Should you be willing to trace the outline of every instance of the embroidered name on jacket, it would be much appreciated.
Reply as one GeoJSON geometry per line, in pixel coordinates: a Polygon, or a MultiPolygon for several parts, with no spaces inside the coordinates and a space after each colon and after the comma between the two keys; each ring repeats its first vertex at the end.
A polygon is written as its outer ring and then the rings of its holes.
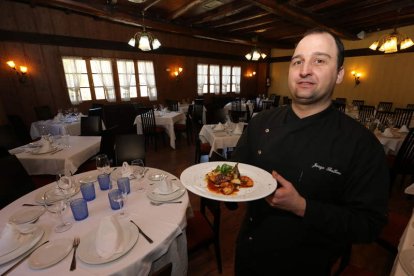
{"type": "Polygon", "coordinates": [[[312,165],[311,169],[312,168],[318,169],[320,170],[324,170],[331,173],[339,175],[341,175],[341,171],[340,173],[338,170],[328,166],[329,167],[323,166],[321,165],[316,162],[312,165]]]}

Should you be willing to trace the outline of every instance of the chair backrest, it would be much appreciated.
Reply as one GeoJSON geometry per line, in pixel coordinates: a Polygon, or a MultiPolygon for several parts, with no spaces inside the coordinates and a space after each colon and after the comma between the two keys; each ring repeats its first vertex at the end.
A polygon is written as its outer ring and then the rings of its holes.
{"type": "Polygon", "coordinates": [[[115,161],[115,138],[117,127],[118,126],[113,126],[112,128],[106,129],[101,132],[100,155],[101,154],[106,154],[112,165],[115,161]]]}
{"type": "Polygon", "coordinates": [[[409,132],[405,138],[398,152],[392,167],[391,170],[391,181],[395,180],[395,177],[399,174],[413,174],[414,170],[414,128],[411,128],[409,132]]]}
{"type": "Polygon", "coordinates": [[[399,128],[400,127],[404,125],[405,125],[408,127],[409,127],[413,114],[414,110],[412,109],[399,108],[395,108],[394,113],[394,126],[399,128]]]}
{"type": "Polygon", "coordinates": [[[172,111],[179,111],[178,105],[178,101],[176,100],[166,100],[166,104],[169,110],[172,111]]]}
{"type": "Polygon", "coordinates": [[[137,159],[141,159],[145,162],[145,139],[144,135],[134,134],[121,134],[115,136],[115,165],[120,167],[124,161],[129,163],[133,160],[137,159]]]}
{"type": "Polygon", "coordinates": [[[272,108],[273,106],[273,101],[266,100],[262,100],[262,110],[266,110],[272,108]]]}
{"type": "Polygon", "coordinates": [[[412,110],[414,110],[414,104],[407,104],[406,108],[412,110]]]}
{"type": "Polygon", "coordinates": [[[0,158],[0,168],[2,168],[0,171],[1,186],[0,193],[0,209],[22,196],[34,190],[35,186],[31,178],[20,162],[15,155],[8,155],[0,158]]]}
{"type": "Polygon", "coordinates": [[[359,117],[359,121],[362,122],[366,122],[368,118],[369,119],[374,117],[374,115],[375,107],[373,106],[366,105],[362,105],[359,107],[359,111],[358,113],[359,117]]]}
{"type": "Polygon", "coordinates": [[[218,122],[225,123],[226,121],[226,116],[227,114],[224,108],[209,108],[211,109],[207,109],[206,116],[206,123],[209,124],[215,124],[220,123],[218,122]]]}
{"type": "Polygon", "coordinates": [[[271,104],[275,107],[278,107],[279,106],[280,96],[281,95],[274,95],[273,99],[271,99],[273,103],[271,104]]]}
{"type": "Polygon", "coordinates": [[[345,112],[346,104],[342,102],[338,102],[337,100],[334,100],[332,103],[335,108],[342,112],[345,112]]]}
{"type": "Polygon", "coordinates": [[[156,123],[155,119],[154,110],[151,108],[143,108],[142,111],[141,115],[140,113],[141,118],[142,130],[144,135],[150,135],[155,134],[156,127],[156,123]]]}
{"type": "Polygon", "coordinates": [[[291,104],[291,99],[287,96],[283,96],[283,105],[287,105],[291,104]]]}
{"type": "Polygon", "coordinates": [[[393,103],[391,102],[386,102],[380,101],[377,107],[378,112],[379,111],[391,111],[393,103]]]}
{"type": "Polygon", "coordinates": [[[347,100],[346,98],[337,97],[335,100],[335,102],[339,103],[343,103],[346,104],[347,100]]]}
{"type": "Polygon", "coordinates": [[[355,106],[359,107],[365,104],[365,101],[363,100],[353,100],[352,103],[353,106],[355,106]]]}
{"type": "Polygon", "coordinates": [[[86,117],[81,117],[81,136],[100,136],[102,132],[102,128],[101,117],[99,116],[90,116],[86,117]]]}
{"type": "Polygon", "coordinates": [[[241,101],[239,100],[234,100],[236,101],[232,101],[231,104],[231,110],[237,111],[241,111],[242,109],[241,105],[241,101]]]}
{"type": "Polygon", "coordinates": [[[24,145],[25,144],[21,141],[20,141],[19,137],[12,126],[8,124],[4,125],[0,125],[0,147],[2,147],[8,150],[12,149],[16,147],[24,145]]]}
{"type": "Polygon", "coordinates": [[[26,144],[31,142],[32,140],[28,129],[20,116],[16,115],[7,115],[9,123],[11,124],[16,134],[19,138],[22,143],[26,144]]]}
{"type": "Polygon", "coordinates": [[[38,106],[34,107],[35,112],[38,120],[48,120],[54,117],[49,106],[45,105],[42,106],[38,106]]]}
{"type": "Polygon", "coordinates": [[[377,119],[383,124],[386,125],[387,123],[387,119],[391,118],[392,120],[394,117],[394,112],[388,111],[377,111],[375,117],[377,119]]]}
{"type": "Polygon", "coordinates": [[[88,116],[98,116],[102,118],[103,114],[103,109],[99,107],[97,108],[90,108],[88,111],[88,116]]]}

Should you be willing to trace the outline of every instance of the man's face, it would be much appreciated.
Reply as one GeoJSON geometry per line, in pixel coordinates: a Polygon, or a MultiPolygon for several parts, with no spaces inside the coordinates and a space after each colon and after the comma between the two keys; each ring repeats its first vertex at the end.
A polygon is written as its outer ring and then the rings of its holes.
{"type": "Polygon", "coordinates": [[[317,33],[306,36],[302,39],[297,46],[293,55],[289,69],[288,85],[294,102],[299,104],[310,105],[316,103],[329,101],[333,92],[335,84],[342,82],[344,72],[343,68],[337,69],[337,49],[334,38],[330,35],[326,33],[317,33]]]}

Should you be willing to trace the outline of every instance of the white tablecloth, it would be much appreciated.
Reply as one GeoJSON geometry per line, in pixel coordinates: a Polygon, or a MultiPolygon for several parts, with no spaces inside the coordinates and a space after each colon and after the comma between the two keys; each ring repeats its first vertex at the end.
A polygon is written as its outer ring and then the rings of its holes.
{"type": "Polygon", "coordinates": [[[30,152],[34,149],[24,146],[11,150],[11,153],[23,148],[26,151],[16,154],[17,157],[27,171],[29,175],[38,175],[47,174],[51,175],[62,174],[69,175],[76,172],[80,165],[99,152],[100,148],[100,144],[101,136],[69,136],[69,141],[70,147],[66,148],[58,144],[62,141],[59,139],[56,140],[57,147],[63,149],[59,152],[36,155],[30,152]]]}
{"type": "Polygon", "coordinates": [[[392,131],[394,137],[387,137],[383,135],[380,131],[376,130],[375,134],[377,138],[383,146],[386,154],[397,155],[398,152],[407,134],[408,133],[401,133],[397,131],[397,129],[392,131]]]}
{"type": "MultiPolygon", "coordinates": [[[[69,269],[72,257],[72,252],[57,264],[45,269],[34,270],[30,268],[27,259],[8,275],[112,275],[148,275],[151,269],[156,269],[169,262],[173,263],[173,276],[179,276],[186,275],[188,263],[185,229],[186,225],[186,213],[190,207],[187,191],[180,199],[182,204],[166,204],[159,206],[152,206],[145,192],[137,191],[138,180],[131,180],[131,190],[126,205],[127,218],[135,221],[140,227],[154,242],[150,244],[140,234],[137,242],[130,251],[118,259],[106,264],[91,265],[84,263],[78,258],[76,270],[70,273],[69,269]]],[[[62,233],[54,233],[53,228],[59,221],[51,214],[46,211],[35,224],[44,229],[45,233],[39,244],[45,240],[53,241],[57,239],[67,238],[72,240],[75,236],[79,236],[81,240],[88,232],[96,230],[102,218],[120,212],[111,210],[108,199],[108,191],[101,191],[97,182],[95,182],[96,199],[88,203],[89,216],[81,221],[74,221],[69,207],[64,215],[65,220],[73,223],[72,228],[62,233]]],[[[4,226],[11,215],[19,209],[32,207],[22,207],[22,203],[35,203],[35,199],[38,194],[55,184],[55,182],[26,195],[0,210],[0,227],[4,226]]],[[[97,170],[74,176],[78,180],[89,175],[98,175],[97,170]]],[[[0,273],[5,271],[19,259],[0,266],[0,273]]],[[[145,178],[143,182],[147,190],[154,186],[148,185],[153,182],[145,178]]],[[[155,170],[151,169],[147,172],[147,176],[155,170]]],[[[81,197],[80,193],[74,197],[81,197]]],[[[171,175],[170,178],[177,178],[171,175]]],[[[177,179],[176,183],[181,184],[177,179]]]]}
{"type": "MultiPolygon", "coordinates": [[[[161,114],[160,112],[155,112],[155,117],[156,125],[159,126],[164,127],[170,139],[170,146],[175,149],[175,142],[176,138],[174,128],[174,124],[178,122],[180,123],[184,123],[185,125],[186,118],[185,114],[181,112],[170,112],[161,114]]],[[[137,126],[137,133],[142,135],[142,131],[141,116],[139,115],[135,118],[134,125],[136,124],[137,126]]]]}
{"type": "Polygon", "coordinates": [[[220,131],[213,131],[213,129],[214,125],[203,125],[202,129],[200,131],[199,135],[201,140],[207,141],[211,146],[211,150],[209,156],[211,157],[212,154],[215,150],[217,152],[218,149],[223,149],[231,147],[236,147],[238,141],[241,135],[239,134],[233,134],[232,132],[220,131]]]}
{"type": "Polygon", "coordinates": [[[49,134],[54,135],[63,135],[67,134],[72,135],[80,135],[81,131],[80,124],[80,120],[68,122],[64,122],[52,120],[48,120],[44,121],[38,121],[34,122],[31,124],[30,133],[32,140],[41,136],[41,130],[42,126],[45,126],[49,134]]]}

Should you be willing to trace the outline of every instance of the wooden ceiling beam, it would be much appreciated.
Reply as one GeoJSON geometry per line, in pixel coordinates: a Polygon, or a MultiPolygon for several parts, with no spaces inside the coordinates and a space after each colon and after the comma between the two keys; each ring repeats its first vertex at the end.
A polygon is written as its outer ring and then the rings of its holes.
{"type": "Polygon", "coordinates": [[[247,16],[236,20],[229,20],[225,22],[221,23],[217,22],[218,23],[209,24],[209,27],[218,28],[223,27],[230,26],[243,23],[249,25],[254,20],[256,20],[263,21],[268,19],[264,19],[261,17],[267,16],[270,14],[267,12],[262,12],[264,13],[256,14],[251,16],[247,16]]]}
{"type": "Polygon", "coordinates": [[[165,19],[169,20],[167,21],[173,20],[179,17],[191,9],[200,4],[204,2],[204,0],[192,0],[187,4],[183,6],[179,9],[177,10],[165,19]]]}
{"type": "MultiPolygon", "coordinates": [[[[308,27],[318,27],[326,29],[339,36],[347,39],[354,40],[358,39],[356,35],[340,29],[331,27],[324,23],[314,18],[303,10],[289,6],[285,4],[278,4],[277,1],[271,0],[247,0],[261,8],[265,10],[292,22],[296,24],[302,25],[308,27]]],[[[334,24],[329,24],[332,26],[334,24]]]]}

